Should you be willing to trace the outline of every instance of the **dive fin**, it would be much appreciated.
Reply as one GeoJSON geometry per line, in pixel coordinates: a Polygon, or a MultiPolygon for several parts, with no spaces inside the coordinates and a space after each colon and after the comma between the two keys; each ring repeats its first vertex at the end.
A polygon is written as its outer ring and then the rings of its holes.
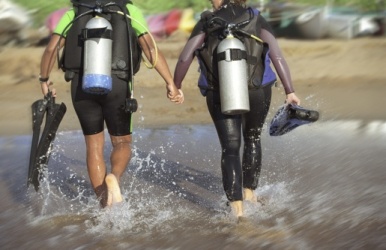
{"type": "Polygon", "coordinates": [[[293,104],[288,104],[281,107],[275,115],[271,122],[270,126],[270,130],[269,132],[271,136],[279,136],[285,134],[302,125],[308,124],[317,121],[319,118],[319,112],[314,110],[307,109],[297,105],[293,104]]]}
{"type": "Polygon", "coordinates": [[[32,109],[32,119],[33,125],[32,123],[33,134],[31,146],[30,156],[29,167],[28,175],[27,188],[31,182],[34,169],[35,162],[37,149],[39,141],[41,125],[42,125],[47,106],[47,100],[45,99],[41,99],[34,102],[31,107],[32,109]]]}
{"type": "MultiPolygon", "coordinates": [[[[32,183],[37,192],[39,188],[40,175],[41,173],[47,165],[50,155],[50,150],[52,143],[55,138],[58,127],[64,116],[66,112],[66,107],[64,103],[59,104],[55,104],[55,101],[50,92],[45,98],[47,102],[46,109],[45,108],[46,118],[45,126],[40,139],[35,151],[36,151],[34,155],[35,156],[31,155],[32,162],[30,164],[28,183],[32,183]]],[[[35,149],[31,148],[31,152],[35,149]]]]}

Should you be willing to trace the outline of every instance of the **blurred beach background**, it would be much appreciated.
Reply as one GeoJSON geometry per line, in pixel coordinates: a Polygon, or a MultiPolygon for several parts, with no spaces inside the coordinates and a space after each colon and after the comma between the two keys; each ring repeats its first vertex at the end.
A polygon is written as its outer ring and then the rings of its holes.
{"type": "MultiPolygon", "coordinates": [[[[185,102],[181,105],[173,105],[166,97],[165,84],[156,72],[142,65],[135,77],[135,96],[140,106],[134,116],[133,157],[121,187],[126,201],[122,206],[107,210],[99,210],[88,179],[84,159],[84,147],[79,125],[71,103],[69,83],[65,82],[62,71],[55,68],[50,76],[58,93],[57,102],[64,102],[68,109],[58,131],[48,169],[49,175],[39,193],[26,187],[29,153],[32,134],[31,104],[42,97],[38,80],[40,60],[50,33],[49,20],[54,21],[53,13],[68,8],[70,1],[0,1],[0,99],[2,104],[0,126],[0,181],[2,202],[0,206],[0,244],[6,249],[198,249],[383,249],[386,242],[386,210],[384,206],[385,188],[386,106],[386,46],[384,1],[250,1],[254,8],[259,8],[271,23],[277,34],[279,43],[290,67],[296,93],[302,99],[302,106],[320,111],[321,117],[316,123],[298,128],[289,134],[279,137],[269,137],[267,128],[275,112],[284,102],[284,91],[279,82],[273,89],[273,99],[263,135],[263,167],[261,181],[257,193],[268,198],[266,206],[247,206],[247,223],[237,224],[229,217],[221,182],[219,143],[204,101],[197,87],[198,63],[193,63],[183,84],[185,102]]],[[[143,9],[158,46],[165,56],[172,72],[182,49],[201,11],[210,6],[208,1],[138,1],[133,2],[143,9]]],[[[106,158],[111,147],[107,142],[106,158]]]]}

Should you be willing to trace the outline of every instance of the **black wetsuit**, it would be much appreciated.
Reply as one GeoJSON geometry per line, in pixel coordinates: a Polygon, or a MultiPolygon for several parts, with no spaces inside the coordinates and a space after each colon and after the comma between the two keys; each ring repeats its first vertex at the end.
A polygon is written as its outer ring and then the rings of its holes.
{"type": "Polygon", "coordinates": [[[127,91],[128,85],[127,80],[118,78],[115,74],[112,74],[113,86],[111,92],[105,95],[88,94],[82,90],[82,76],[77,73],[71,82],[71,90],[72,102],[82,128],[83,133],[86,135],[91,135],[102,132],[104,129],[104,121],[110,135],[117,136],[122,136],[131,134],[131,124],[132,114],[125,112],[125,100],[127,97],[127,91]]]}
{"type": "MultiPolygon", "coordinates": [[[[207,91],[206,96],[207,106],[217,131],[222,148],[221,165],[224,190],[229,201],[243,200],[243,187],[248,188],[253,190],[257,188],[261,167],[262,158],[261,141],[261,132],[270,106],[271,98],[271,86],[263,87],[249,90],[250,112],[240,115],[225,115],[221,111],[220,95],[218,91],[207,91]],[[244,139],[244,147],[242,161],[240,158],[241,134],[244,139]]],[[[281,80],[287,94],[294,92],[288,67],[281,53],[280,49],[269,25],[261,15],[259,19],[261,27],[259,37],[270,46],[269,56],[281,80]]],[[[202,22],[198,22],[192,34],[182,52],[176,67],[174,77],[177,87],[180,87],[188,69],[195,55],[195,51],[203,45],[205,38],[205,26],[202,22]]],[[[245,9],[238,6],[228,7],[219,9],[218,11],[228,11],[227,15],[242,15],[245,9]]]]}

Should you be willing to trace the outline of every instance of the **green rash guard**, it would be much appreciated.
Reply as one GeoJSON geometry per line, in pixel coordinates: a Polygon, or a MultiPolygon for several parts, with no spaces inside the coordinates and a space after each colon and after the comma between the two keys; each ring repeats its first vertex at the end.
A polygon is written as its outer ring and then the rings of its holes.
{"type": "MultiPolygon", "coordinates": [[[[148,26],[144,17],[140,9],[137,7],[131,4],[127,4],[126,7],[130,13],[131,21],[132,26],[136,33],[138,37],[148,32],[148,26]]],[[[56,27],[53,33],[61,36],[66,37],[67,33],[63,33],[64,30],[69,23],[74,19],[75,15],[74,9],[70,9],[63,15],[56,27]]],[[[67,31],[68,31],[70,27],[68,27],[67,31]]]]}

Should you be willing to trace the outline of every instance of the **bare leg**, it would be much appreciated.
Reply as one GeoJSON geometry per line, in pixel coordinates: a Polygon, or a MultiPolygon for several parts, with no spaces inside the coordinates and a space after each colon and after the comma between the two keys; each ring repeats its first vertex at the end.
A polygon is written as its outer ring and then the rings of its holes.
{"type": "Polygon", "coordinates": [[[86,157],[87,167],[90,180],[93,188],[97,196],[101,200],[101,204],[103,207],[106,205],[107,197],[106,186],[104,182],[106,174],[106,167],[103,154],[104,150],[104,132],[100,132],[100,133],[92,135],[86,135],[85,137],[87,154],[86,157]]]}
{"type": "Polygon", "coordinates": [[[113,150],[110,157],[111,165],[112,168],[111,171],[116,177],[119,184],[122,175],[125,171],[130,161],[131,157],[131,143],[132,139],[131,135],[127,135],[125,136],[110,136],[113,147],[113,150]]]}
{"type": "Polygon", "coordinates": [[[105,179],[108,191],[108,196],[107,205],[110,206],[115,203],[122,202],[122,198],[120,189],[119,185],[120,179],[127,167],[131,158],[131,135],[127,135],[125,136],[110,136],[113,148],[110,158],[111,164],[111,174],[107,175],[105,179]]]}

